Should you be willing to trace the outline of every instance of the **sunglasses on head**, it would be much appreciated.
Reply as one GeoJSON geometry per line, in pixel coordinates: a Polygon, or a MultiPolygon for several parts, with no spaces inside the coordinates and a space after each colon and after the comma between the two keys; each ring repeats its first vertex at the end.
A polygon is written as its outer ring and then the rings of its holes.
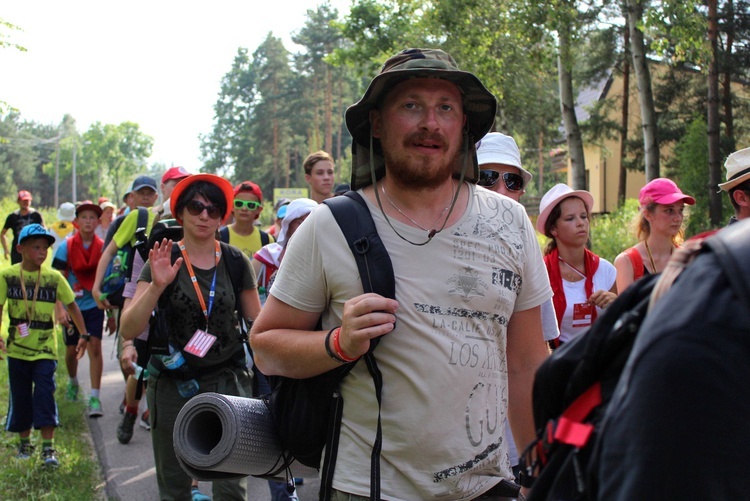
{"type": "MultiPolygon", "coordinates": [[[[501,176],[501,173],[493,170],[486,169],[484,170],[480,170],[480,176],[477,184],[487,188],[495,186],[501,176]]],[[[523,179],[522,175],[506,172],[502,174],[502,178],[506,187],[509,191],[521,191],[523,188],[523,179]]]]}
{"type": "Polygon", "coordinates": [[[239,209],[244,207],[249,210],[254,210],[260,207],[262,203],[255,201],[247,201],[238,199],[234,199],[234,208],[239,209]]]}
{"type": "Polygon", "coordinates": [[[219,219],[222,215],[222,211],[220,207],[215,205],[206,205],[196,200],[192,200],[187,203],[185,207],[190,214],[194,216],[199,216],[205,209],[209,217],[213,219],[219,219]]]}

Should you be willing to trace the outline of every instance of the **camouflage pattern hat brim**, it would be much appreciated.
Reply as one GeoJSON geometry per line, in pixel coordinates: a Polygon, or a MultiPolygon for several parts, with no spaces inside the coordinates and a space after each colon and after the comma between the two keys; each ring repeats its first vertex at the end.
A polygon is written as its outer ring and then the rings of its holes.
{"type": "MultiPolygon", "coordinates": [[[[496,99],[472,73],[459,70],[455,61],[450,55],[439,49],[407,49],[387,60],[378,75],[373,79],[361,100],[348,108],[345,115],[347,127],[353,137],[352,154],[352,171],[351,186],[354,191],[372,183],[369,164],[372,157],[375,165],[377,179],[384,175],[384,162],[379,151],[379,141],[374,139],[375,150],[370,152],[370,128],[369,114],[371,110],[379,105],[387,92],[397,84],[411,78],[435,78],[450,81],[460,89],[463,97],[464,112],[467,117],[467,124],[473,167],[467,170],[465,178],[472,183],[478,180],[478,170],[473,143],[490,131],[496,115],[496,99]]],[[[459,162],[456,168],[456,175],[460,177],[462,166],[459,162]]]]}

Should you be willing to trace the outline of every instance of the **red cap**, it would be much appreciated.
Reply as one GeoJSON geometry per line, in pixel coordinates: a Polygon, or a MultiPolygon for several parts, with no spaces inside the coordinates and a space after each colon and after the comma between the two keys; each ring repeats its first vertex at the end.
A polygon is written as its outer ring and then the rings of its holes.
{"type": "Polygon", "coordinates": [[[261,189],[258,185],[250,181],[245,181],[235,186],[234,191],[235,196],[241,192],[249,192],[256,196],[259,202],[262,202],[263,198],[261,189]]]}
{"type": "Polygon", "coordinates": [[[639,197],[639,202],[642,208],[653,202],[658,204],[667,205],[672,204],[679,201],[683,201],[689,205],[695,204],[695,199],[689,195],[683,194],[679,188],[672,180],[665,178],[658,178],[649,182],[640,190],[639,197]]]}
{"type": "Polygon", "coordinates": [[[110,201],[108,197],[102,196],[98,198],[98,203],[101,207],[101,204],[105,203],[110,201]]]}
{"type": "Polygon", "coordinates": [[[161,182],[163,184],[170,180],[175,179],[179,180],[192,175],[185,168],[180,166],[175,166],[177,167],[172,167],[167,170],[162,177],[161,182]]]}
{"type": "Polygon", "coordinates": [[[18,195],[17,199],[18,201],[25,200],[32,200],[32,196],[30,192],[26,190],[20,190],[19,192],[18,190],[18,195]]]}
{"type": "Polygon", "coordinates": [[[82,202],[76,207],[75,212],[76,218],[83,210],[90,210],[96,213],[99,218],[102,215],[103,211],[101,207],[89,200],[87,200],[82,202]]]}

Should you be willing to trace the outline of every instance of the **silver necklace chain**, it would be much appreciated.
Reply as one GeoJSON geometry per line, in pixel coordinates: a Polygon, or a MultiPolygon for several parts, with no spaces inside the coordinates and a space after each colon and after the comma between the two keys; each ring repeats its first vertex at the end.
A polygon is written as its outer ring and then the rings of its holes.
{"type": "Polygon", "coordinates": [[[450,203],[445,207],[431,228],[426,228],[419,223],[413,219],[396,205],[386,192],[385,189],[384,183],[381,183],[381,190],[387,199],[391,206],[420,229],[429,233],[435,230],[439,222],[443,217],[451,205],[450,203]]]}

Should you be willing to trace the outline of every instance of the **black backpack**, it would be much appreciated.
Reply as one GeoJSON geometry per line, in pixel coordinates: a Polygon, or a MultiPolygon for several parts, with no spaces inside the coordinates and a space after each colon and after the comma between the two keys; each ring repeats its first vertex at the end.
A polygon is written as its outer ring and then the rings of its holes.
{"type": "MultiPolygon", "coordinates": [[[[630,355],[641,325],[646,317],[653,290],[662,286],[659,282],[663,275],[647,275],[630,286],[608,307],[585,334],[561,346],[538,368],[533,387],[533,408],[537,439],[529,445],[520,457],[521,474],[520,481],[522,486],[532,488],[527,501],[568,501],[590,499],[594,488],[588,475],[597,440],[608,407],[630,355]]],[[[705,241],[703,248],[713,250],[722,245],[721,236],[717,235],[705,241]]],[[[724,269],[728,276],[731,270],[724,269]]]]}
{"type": "MultiPolygon", "coordinates": [[[[219,240],[225,243],[230,244],[230,235],[228,226],[222,226],[219,230],[219,240]]],[[[270,241],[270,238],[267,232],[264,231],[259,228],[255,229],[260,232],[261,246],[269,245],[270,241]]]]}
{"type": "MultiPolygon", "coordinates": [[[[138,210],[134,245],[129,242],[118,250],[107,265],[101,285],[102,298],[106,298],[114,307],[122,308],[124,301],[122,294],[126,283],[131,280],[132,268],[135,251],[139,252],[145,261],[148,249],[146,245],[147,241],[148,209],[139,206],[138,210]]],[[[126,216],[120,216],[114,222],[110,231],[113,236],[126,216]]],[[[110,242],[108,238],[104,247],[110,242]]]]}
{"type": "MultiPolygon", "coordinates": [[[[322,469],[319,499],[329,499],[336,459],[343,403],[339,390],[340,383],[357,362],[353,362],[314,377],[305,379],[295,379],[278,376],[268,376],[273,393],[264,397],[278,432],[284,452],[283,465],[274,472],[269,472],[268,477],[280,476],[295,459],[306,466],[322,469]]],[[[395,280],[389,255],[378,234],[366,203],[357,192],[350,191],[343,196],[329,198],[324,203],[329,207],[342,231],[356,260],[365,293],[375,292],[385,297],[395,298],[395,280]]],[[[380,499],[379,465],[382,436],[380,413],[378,409],[378,422],[371,460],[371,499],[380,499]]],[[[381,404],[382,377],[373,355],[378,339],[373,339],[368,353],[363,358],[374,381],[377,401],[381,404]]]]}

